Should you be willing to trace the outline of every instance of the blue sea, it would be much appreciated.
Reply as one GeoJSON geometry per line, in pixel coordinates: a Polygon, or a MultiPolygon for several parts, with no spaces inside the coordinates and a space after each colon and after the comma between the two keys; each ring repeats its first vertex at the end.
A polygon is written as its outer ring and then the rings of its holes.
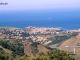
{"type": "Polygon", "coordinates": [[[0,26],[8,26],[22,28],[29,26],[44,27],[60,27],[65,30],[69,30],[76,29],[80,28],[80,11],[78,10],[70,11],[72,10],[68,11],[52,11],[46,12],[48,11],[44,12],[28,12],[26,11],[22,12],[24,11],[20,12],[16,12],[4,13],[0,13],[0,26]]]}

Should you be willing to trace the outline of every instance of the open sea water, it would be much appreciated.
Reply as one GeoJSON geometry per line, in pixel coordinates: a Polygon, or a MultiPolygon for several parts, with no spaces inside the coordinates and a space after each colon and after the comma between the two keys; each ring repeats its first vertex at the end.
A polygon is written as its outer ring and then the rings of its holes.
{"type": "Polygon", "coordinates": [[[0,26],[7,26],[14,27],[23,28],[29,26],[44,27],[60,27],[65,30],[69,30],[76,29],[80,28],[80,11],[66,11],[68,12],[64,11],[65,12],[59,11],[61,12],[34,12],[28,13],[30,12],[24,12],[10,13],[0,13],[0,26]]]}

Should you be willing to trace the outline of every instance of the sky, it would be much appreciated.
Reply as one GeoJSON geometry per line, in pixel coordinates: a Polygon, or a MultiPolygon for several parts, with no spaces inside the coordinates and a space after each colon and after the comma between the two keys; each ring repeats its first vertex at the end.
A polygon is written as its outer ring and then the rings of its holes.
{"type": "Polygon", "coordinates": [[[49,9],[64,9],[68,8],[66,9],[73,8],[80,8],[80,0],[0,0],[0,4],[1,2],[4,3],[8,3],[8,5],[0,5],[0,11],[13,11],[17,10],[15,11],[20,10],[36,10],[40,9],[38,10],[49,9]]]}

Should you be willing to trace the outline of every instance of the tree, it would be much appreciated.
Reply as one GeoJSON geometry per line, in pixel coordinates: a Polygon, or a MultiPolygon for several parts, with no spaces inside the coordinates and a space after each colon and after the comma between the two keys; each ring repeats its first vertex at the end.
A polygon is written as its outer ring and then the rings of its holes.
{"type": "Polygon", "coordinates": [[[58,50],[52,50],[54,51],[50,51],[45,54],[46,53],[40,52],[34,57],[28,57],[24,56],[26,57],[22,56],[24,57],[19,59],[20,60],[22,59],[23,60],[76,60],[74,58],[64,51],[58,50]]]}

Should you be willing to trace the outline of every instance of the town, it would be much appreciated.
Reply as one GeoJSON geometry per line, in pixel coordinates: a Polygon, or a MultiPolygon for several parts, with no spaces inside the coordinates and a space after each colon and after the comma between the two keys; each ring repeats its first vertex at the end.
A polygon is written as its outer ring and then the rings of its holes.
{"type": "Polygon", "coordinates": [[[59,28],[55,28],[51,27],[52,28],[47,27],[49,28],[43,27],[34,27],[30,26],[25,28],[21,28],[7,27],[0,27],[0,39],[20,39],[24,40],[22,39],[31,40],[34,42],[38,42],[42,44],[48,44],[52,42],[52,41],[48,39],[52,36],[53,38],[54,35],[58,35],[61,34],[59,35],[64,34],[76,32],[80,32],[80,29],[74,30],[66,30],[66,31],[59,28]]]}

